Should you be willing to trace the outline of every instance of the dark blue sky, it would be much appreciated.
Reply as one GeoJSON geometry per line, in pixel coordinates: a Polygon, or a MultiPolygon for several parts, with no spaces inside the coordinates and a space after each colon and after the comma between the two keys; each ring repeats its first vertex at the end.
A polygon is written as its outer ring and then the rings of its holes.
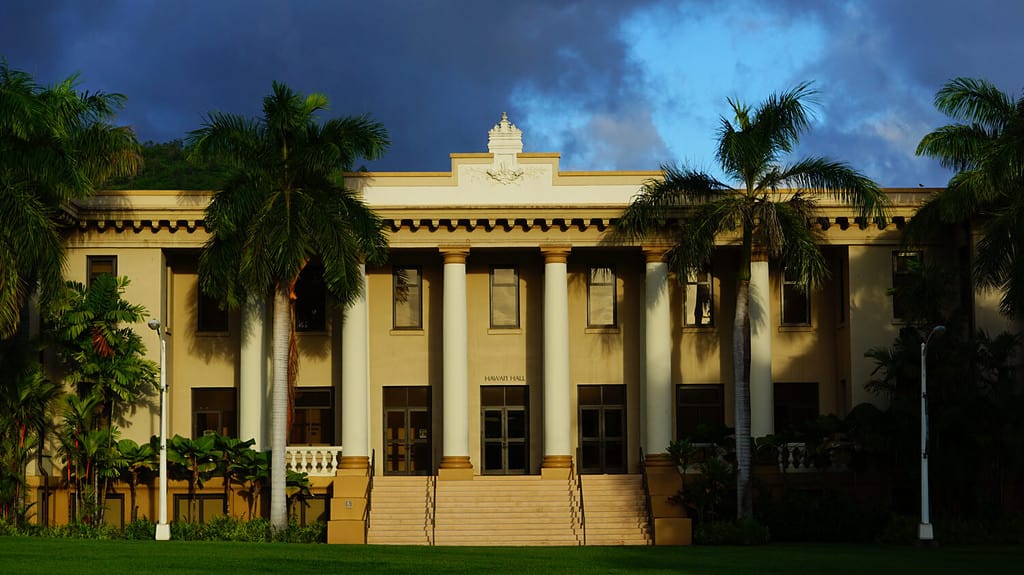
{"type": "Polygon", "coordinates": [[[1009,0],[792,1],[543,0],[379,0],[375,1],[155,0],[3,0],[0,16],[0,56],[47,84],[79,72],[82,89],[122,92],[129,100],[118,121],[134,126],[141,140],[167,141],[200,126],[204,113],[215,110],[255,116],[274,79],[302,92],[325,92],[336,114],[369,113],[386,124],[394,143],[386,158],[369,166],[381,170],[446,170],[449,153],[486,151],[486,133],[504,110],[523,131],[527,151],[562,151],[564,169],[655,169],[663,162],[684,161],[712,169],[713,137],[728,96],[756,104],[768,94],[810,79],[820,91],[817,120],[800,151],[846,160],[885,186],[943,186],[949,174],[913,153],[921,136],[946,121],[931,106],[935,90],[955,76],[985,77],[1015,96],[1022,88],[1024,2],[1009,0]]]}

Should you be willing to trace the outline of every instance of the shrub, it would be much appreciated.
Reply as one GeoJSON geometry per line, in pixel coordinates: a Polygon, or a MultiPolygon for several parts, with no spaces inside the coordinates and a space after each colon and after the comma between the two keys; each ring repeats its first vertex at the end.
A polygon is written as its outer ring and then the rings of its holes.
{"type": "Polygon", "coordinates": [[[125,527],[124,534],[124,538],[128,540],[150,540],[154,538],[155,534],[155,524],[147,519],[140,519],[128,523],[125,527]]]}
{"type": "Polygon", "coordinates": [[[734,521],[716,521],[697,526],[694,533],[694,543],[701,545],[761,545],[769,542],[769,529],[752,519],[745,519],[734,521]]]}
{"type": "Polygon", "coordinates": [[[811,492],[787,488],[780,497],[759,501],[755,508],[756,515],[771,530],[773,541],[826,542],[873,542],[885,527],[888,517],[887,513],[871,501],[864,501],[837,491],[811,492]]]}

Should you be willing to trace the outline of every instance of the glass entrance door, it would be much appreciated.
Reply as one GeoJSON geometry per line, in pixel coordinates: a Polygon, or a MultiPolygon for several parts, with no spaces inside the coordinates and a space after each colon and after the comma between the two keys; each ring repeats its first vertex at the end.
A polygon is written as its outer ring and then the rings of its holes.
{"type": "Polygon", "coordinates": [[[432,471],[430,388],[422,386],[383,387],[384,423],[384,447],[385,451],[384,474],[389,475],[429,475],[432,471]]]}
{"type": "Polygon", "coordinates": [[[579,385],[578,390],[578,398],[579,408],[578,419],[580,454],[580,469],[582,473],[598,474],[619,473],[626,473],[626,428],[625,385],[579,385]]]}
{"type": "Polygon", "coordinates": [[[481,388],[482,440],[483,461],[482,474],[526,474],[529,470],[529,446],[528,437],[529,423],[528,400],[528,386],[487,386],[481,388]]]}

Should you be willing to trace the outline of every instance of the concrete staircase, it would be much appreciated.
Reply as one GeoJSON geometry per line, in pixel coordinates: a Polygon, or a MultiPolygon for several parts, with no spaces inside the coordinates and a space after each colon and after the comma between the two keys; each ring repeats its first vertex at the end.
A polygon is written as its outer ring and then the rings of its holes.
{"type": "Polygon", "coordinates": [[[651,535],[649,531],[646,500],[643,490],[641,475],[582,475],[582,482],[586,529],[586,545],[591,546],[652,545],[651,535]]]}
{"type": "Polygon", "coordinates": [[[370,526],[367,536],[367,544],[418,545],[432,545],[433,527],[431,521],[433,486],[431,477],[377,476],[374,480],[371,503],[370,526]]]}
{"type": "MultiPolygon", "coordinates": [[[[576,484],[567,480],[544,480],[538,476],[477,476],[471,481],[438,481],[437,486],[435,544],[457,546],[579,546],[583,541],[578,505],[572,508],[578,498],[576,484]]],[[[375,512],[377,497],[375,492],[374,505],[375,512]]]]}

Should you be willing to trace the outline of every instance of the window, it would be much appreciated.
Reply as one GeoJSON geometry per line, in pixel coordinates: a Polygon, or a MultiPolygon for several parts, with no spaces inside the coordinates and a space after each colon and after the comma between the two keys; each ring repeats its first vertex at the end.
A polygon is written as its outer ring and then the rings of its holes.
{"type": "Polygon", "coordinates": [[[422,329],[422,277],[420,268],[412,267],[395,267],[393,273],[393,328],[398,329],[422,329]]]}
{"type": "Polygon", "coordinates": [[[327,522],[330,502],[326,495],[311,495],[307,496],[301,496],[290,499],[289,504],[289,517],[294,520],[300,525],[309,525],[318,522],[327,522]]]}
{"type": "Polygon", "coordinates": [[[490,327],[495,328],[519,328],[519,284],[517,266],[492,266],[490,273],[490,327]]]}
{"type": "Polygon", "coordinates": [[[616,327],[616,276],[614,267],[591,266],[588,270],[588,327],[616,327]]]}
{"type": "Polygon", "coordinates": [[[117,275],[117,256],[87,256],[87,286],[91,286],[96,277],[103,274],[108,274],[113,276],[117,275]]]}
{"type": "Polygon", "coordinates": [[[319,265],[309,264],[302,271],[295,286],[295,328],[297,332],[314,332],[326,330],[326,291],[323,279],[323,268],[319,265]]]}
{"type": "Polygon", "coordinates": [[[796,271],[786,268],[783,273],[781,296],[781,309],[782,325],[810,325],[810,296],[807,282],[796,271]]]}
{"type": "Polygon", "coordinates": [[[192,523],[206,523],[217,517],[225,515],[227,510],[226,500],[223,494],[196,494],[193,499],[186,494],[174,494],[173,499],[173,522],[186,521],[192,523]]]}
{"type": "Polygon", "coordinates": [[[237,437],[237,394],[235,388],[197,388],[192,390],[192,406],[193,438],[197,438],[209,432],[231,437],[237,437]]]}
{"type": "Polygon", "coordinates": [[[293,415],[288,444],[293,445],[334,445],[334,412],[333,389],[326,387],[321,388],[299,388],[295,390],[293,415]]]}
{"type": "Polygon", "coordinates": [[[220,307],[216,299],[206,294],[197,286],[198,297],[197,306],[197,331],[202,332],[228,332],[228,311],[220,307]]]}
{"type": "Polygon", "coordinates": [[[798,429],[817,418],[819,414],[818,384],[813,382],[776,382],[773,387],[774,421],[774,431],[778,433],[793,429],[798,429]]]}
{"type": "Polygon", "coordinates": [[[918,251],[898,251],[893,253],[892,270],[893,319],[899,321],[905,320],[913,303],[908,299],[914,297],[911,289],[913,285],[913,272],[923,261],[923,253],[918,251]]]}
{"type": "Polygon", "coordinates": [[[718,384],[706,385],[681,384],[676,386],[676,438],[694,437],[704,432],[725,428],[724,397],[724,387],[718,384]]]}
{"type": "Polygon", "coordinates": [[[684,300],[684,326],[703,327],[713,327],[713,283],[710,271],[705,271],[699,273],[689,274],[685,283],[684,300]]]}

